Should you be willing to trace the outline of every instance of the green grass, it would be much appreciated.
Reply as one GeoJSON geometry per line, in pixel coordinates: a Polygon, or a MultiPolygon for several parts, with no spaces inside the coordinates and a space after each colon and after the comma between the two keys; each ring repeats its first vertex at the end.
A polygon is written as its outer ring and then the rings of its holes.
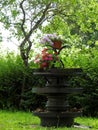
{"type": "MultiPolygon", "coordinates": [[[[52,127],[48,128],[46,127],[42,127],[38,124],[40,124],[40,122],[39,118],[38,118],[34,116],[32,116],[32,113],[26,112],[19,112],[3,111],[1,109],[0,114],[0,130],[84,130],[84,129],[84,127],[83,129],[79,128],[65,128],[67,127],[60,128],[56,128],[52,127]]],[[[77,122],[83,125],[87,126],[91,126],[92,128],[90,130],[94,130],[98,130],[98,119],[94,118],[79,117],[75,119],[75,122],[77,122]]],[[[86,130],[88,130],[90,129],[85,129],[86,130]]]]}

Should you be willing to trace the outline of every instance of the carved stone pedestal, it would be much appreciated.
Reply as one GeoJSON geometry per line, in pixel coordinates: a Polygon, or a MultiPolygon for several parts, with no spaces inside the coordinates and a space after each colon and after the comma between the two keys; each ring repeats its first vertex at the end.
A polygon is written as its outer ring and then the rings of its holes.
{"type": "Polygon", "coordinates": [[[51,69],[47,71],[38,71],[34,72],[34,75],[38,75],[43,76],[46,80],[46,85],[43,87],[39,87],[33,88],[33,93],[36,93],[42,95],[46,95],[47,99],[46,108],[47,109],[43,111],[45,112],[33,112],[34,115],[39,117],[41,121],[40,125],[49,127],[54,126],[56,127],[63,126],[71,127],[72,126],[74,122],[74,118],[78,116],[81,116],[81,112],[79,111],[73,112],[75,111],[70,110],[70,107],[67,100],[67,95],[70,94],[74,93],[78,93],[82,92],[82,88],[72,88],[66,84],[66,80],[68,80],[68,76],[72,77],[72,76],[81,74],[82,69],[73,68],[71,68],[66,69],[51,69]]]}

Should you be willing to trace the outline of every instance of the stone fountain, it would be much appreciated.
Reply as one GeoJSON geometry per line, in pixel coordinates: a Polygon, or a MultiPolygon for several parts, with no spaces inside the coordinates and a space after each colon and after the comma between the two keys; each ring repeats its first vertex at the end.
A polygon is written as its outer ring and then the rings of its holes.
{"type": "Polygon", "coordinates": [[[82,71],[81,69],[77,68],[68,68],[64,69],[51,69],[47,71],[41,70],[43,71],[36,70],[33,75],[42,76],[45,78],[46,82],[45,86],[41,87],[39,87],[33,88],[33,93],[36,93],[40,95],[45,95],[47,97],[46,110],[45,110],[42,112],[33,112],[34,115],[39,117],[41,121],[40,125],[43,126],[48,126],[46,127],[54,126],[59,127],[64,126],[71,127],[74,123],[74,118],[78,116],[81,116],[81,111],[72,111],[72,108],[71,110],[68,102],[67,97],[70,94],[80,93],[82,92],[82,88],[72,88],[66,84],[66,80],[67,81],[69,76],[72,77],[76,75],[80,75],[82,71]]]}
{"type": "MultiPolygon", "coordinates": [[[[40,95],[44,95],[47,97],[46,108],[44,111],[34,111],[33,114],[34,115],[39,117],[41,122],[40,123],[41,126],[45,126],[49,127],[53,126],[58,127],[64,126],[71,127],[74,123],[74,118],[78,116],[81,116],[82,112],[80,111],[73,111],[70,107],[69,103],[68,102],[68,95],[71,94],[81,93],[82,92],[82,88],[73,88],[69,85],[67,81],[74,76],[78,75],[79,76],[82,72],[83,71],[79,68],[64,68],[64,65],[62,61],[60,60],[57,61],[63,66],[58,68],[57,68],[54,66],[50,67],[52,68],[44,69],[36,69],[33,74],[36,76],[43,77],[44,77],[45,81],[45,85],[42,87],[40,87],[40,84],[34,88],[32,90],[33,93],[36,93],[40,95]]],[[[54,52],[54,55],[57,56],[60,54],[61,50],[67,47],[68,46],[63,46],[63,48],[60,44],[60,46],[50,46],[54,52]]],[[[55,42],[58,44],[60,43],[55,42]]],[[[45,54],[47,54],[46,52],[45,54]]],[[[54,62],[55,64],[55,61],[54,62]]]]}

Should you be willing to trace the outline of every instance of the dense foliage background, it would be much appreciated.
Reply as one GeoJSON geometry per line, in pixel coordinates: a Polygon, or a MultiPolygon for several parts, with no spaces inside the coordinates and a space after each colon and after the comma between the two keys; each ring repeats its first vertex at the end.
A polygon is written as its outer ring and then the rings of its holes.
{"type": "MultiPolygon", "coordinates": [[[[8,54],[4,56],[1,51],[0,58],[0,109],[12,109],[31,110],[35,109],[39,107],[44,107],[45,102],[47,98],[32,93],[32,87],[36,86],[39,81],[42,85],[44,83],[43,80],[38,77],[33,76],[33,67],[36,67],[33,62],[30,65],[29,61],[33,54],[31,53],[32,45],[40,46],[36,43],[36,39],[40,38],[42,34],[47,33],[56,33],[62,35],[65,41],[65,44],[69,44],[70,48],[66,48],[61,54],[61,58],[63,62],[65,67],[81,67],[83,70],[83,76],[79,77],[75,77],[75,79],[71,80],[70,83],[72,87],[84,87],[84,92],[80,95],[73,95],[75,96],[70,95],[69,99],[70,103],[73,107],[79,107],[83,109],[83,114],[89,116],[98,116],[98,57],[98,15],[98,0],[69,0],[71,1],[65,0],[51,0],[51,2],[47,0],[36,1],[36,0],[31,1],[27,0],[5,0],[0,3],[0,21],[5,29],[10,30],[10,39],[14,37],[19,41],[18,46],[19,44],[20,54],[16,56],[12,53],[8,54]],[[37,36],[34,40],[35,33],[37,36]],[[38,34],[38,31],[42,33],[38,34]]],[[[2,32],[0,32],[0,43],[2,40],[2,32]]],[[[33,52],[35,49],[33,47],[33,52]]]]}
{"type": "Polygon", "coordinates": [[[26,68],[22,62],[21,58],[18,54],[16,57],[13,53],[9,53],[5,56],[0,56],[0,109],[15,109],[26,110],[35,109],[35,108],[40,106],[41,104],[40,102],[41,98],[37,98],[40,96],[36,96],[35,94],[32,94],[32,91],[31,91],[35,81],[34,82],[33,70],[29,68],[26,68]]]}
{"type": "MultiPolygon", "coordinates": [[[[4,56],[0,56],[0,109],[9,109],[14,110],[12,109],[25,110],[33,110],[37,108],[43,108],[45,105],[46,99],[44,96],[40,96],[33,93],[32,92],[32,88],[36,86],[40,82],[42,85],[42,79],[38,79],[40,78],[38,77],[33,76],[33,66],[31,67],[25,68],[19,55],[16,56],[12,53],[11,53],[4,56]],[[25,78],[25,82],[24,80],[25,78]],[[25,83],[25,87],[24,85],[25,83]]],[[[91,48],[77,51],[77,55],[73,50],[73,54],[68,56],[63,57],[63,61],[65,65],[65,67],[79,67],[79,66],[83,69],[83,73],[84,75],[79,77],[75,77],[72,81],[71,79],[70,82],[71,87],[83,87],[84,89],[83,93],[79,95],[70,95],[69,98],[70,103],[72,107],[75,107],[83,109],[83,114],[89,116],[98,116],[98,109],[97,111],[98,105],[98,58],[98,54],[97,47],[95,48],[91,48]]]]}

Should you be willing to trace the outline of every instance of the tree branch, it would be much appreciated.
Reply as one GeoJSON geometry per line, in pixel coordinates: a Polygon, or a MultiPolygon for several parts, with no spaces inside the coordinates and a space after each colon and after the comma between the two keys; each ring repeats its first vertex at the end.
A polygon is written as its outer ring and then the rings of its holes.
{"type": "Polygon", "coordinates": [[[21,27],[22,31],[24,35],[25,37],[26,35],[26,31],[25,33],[24,25],[26,20],[25,15],[26,15],[23,7],[23,3],[26,1],[24,0],[20,3],[20,7],[22,11],[23,15],[23,17],[21,27]]]}
{"type": "Polygon", "coordinates": [[[35,23],[33,20],[32,23],[34,22],[34,26],[32,27],[31,28],[28,33],[27,35],[24,27],[24,25],[26,20],[25,15],[26,15],[23,7],[23,4],[25,0],[23,0],[20,4],[23,14],[23,21],[21,25],[21,27],[25,37],[23,41],[21,42],[20,46],[20,50],[21,56],[24,61],[24,63],[27,67],[28,65],[28,58],[29,54],[32,44],[32,42],[30,40],[30,36],[31,36],[33,31],[38,28],[38,26],[42,24],[42,22],[46,15],[47,11],[50,7],[51,3],[47,4],[46,7],[42,13],[42,15],[39,20],[35,23]],[[28,41],[28,45],[26,49],[25,46],[28,41]]]}
{"type": "Polygon", "coordinates": [[[28,38],[32,33],[41,23],[44,18],[45,18],[47,11],[49,8],[51,4],[50,2],[47,6],[46,4],[46,7],[44,11],[43,12],[42,16],[40,18],[33,27],[30,31],[28,35],[28,38]]]}
{"type": "Polygon", "coordinates": [[[26,42],[30,37],[33,31],[39,26],[41,22],[45,17],[45,15],[50,6],[51,3],[49,3],[46,7],[44,11],[43,10],[43,15],[41,17],[35,24],[33,27],[33,29],[32,27],[28,34],[27,36],[26,34],[26,36],[22,42],[20,46],[21,47],[25,44],[23,43],[27,43],[26,42]]]}

